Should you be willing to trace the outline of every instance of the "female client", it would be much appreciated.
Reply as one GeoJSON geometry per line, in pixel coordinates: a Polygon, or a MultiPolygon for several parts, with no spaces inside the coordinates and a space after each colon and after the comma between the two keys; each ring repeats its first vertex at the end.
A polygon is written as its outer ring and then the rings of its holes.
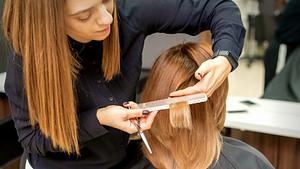
{"type": "MultiPolygon", "coordinates": [[[[228,169],[234,168],[251,169],[266,169],[273,168],[269,161],[259,152],[245,143],[235,139],[222,136],[220,133],[224,126],[226,107],[226,101],[228,90],[228,80],[226,79],[220,87],[209,97],[207,102],[191,105],[184,103],[178,103],[170,106],[170,110],[159,111],[150,130],[145,132],[153,153],[149,154],[146,147],[142,147],[146,156],[156,168],[163,169],[219,169],[223,168],[228,169]]],[[[167,98],[170,92],[192,86],[199,81],[195,78],[194,73],[201,63],[211,59],[211,51],[206,47],[202,47],[195,43],[187,43],[175,46],[162,53],[156,61],[145,86],[143,94],[141,98],[143,102],[167,98]]]]}

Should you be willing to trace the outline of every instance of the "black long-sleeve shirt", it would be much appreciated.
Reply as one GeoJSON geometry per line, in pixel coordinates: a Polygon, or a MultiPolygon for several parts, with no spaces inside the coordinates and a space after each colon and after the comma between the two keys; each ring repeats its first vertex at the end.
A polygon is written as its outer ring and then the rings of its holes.
{"type": "Polygon", "coordinates": [[[242,24],[239,10],[235,4],[230,0],[117,0],[119,19],[120,40],[121,50],[121,67],[122,75],[109,82],[104,81],[101,69],[102,46],[102,42],[95,41],[85,44],[81,44],[73,40],[70,40],[72,47],[79,55],[78,59],[82,66],[76,82],[77,105],[79,122],[78,129],[81,152],[81,157],[69,156],[52,147],[50,139],[46,138],[37,127],[33,128],[30,124],[27,107],[27,102],[24,89],[21,57],[12,54],[8,59],[7,75],[5,85],[5,90],[10,102],[12,117],[19,135],[19,139],[24,149],[30,163],[35,169],[63,169],[70,168],[74,169],[78,168],[83,169],[105,169],[110,168],[124,159],[126,147],[128,142],[128,134],[119,130],[105,126],[100,125],[96,117],[96,109],[114,104],[119,105],[126,101],[135,100],[136,89],[141,69],[142,61],[141,61],[144,42],[146,36],[156,32],[173,33],[178,33],[180,32],[195,35],[202,31],[210,29],[212,31],[214,40],[213,51],[222,50],[232,51],[232,58],[235,62],[232,65],[234,69],[237,65],[237,61],[242,49],[245,31],[242,24]]]}

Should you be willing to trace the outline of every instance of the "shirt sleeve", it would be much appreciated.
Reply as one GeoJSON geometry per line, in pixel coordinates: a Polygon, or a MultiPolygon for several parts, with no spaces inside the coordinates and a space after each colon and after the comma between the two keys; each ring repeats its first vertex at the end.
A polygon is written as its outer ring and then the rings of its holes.
{"type": "Polygon", "coordinates": [[[147,35],[158,32],[165,33],[186,33],[192,35],[196,35],[205,30],[211,30],[213,39],[213,51],[216,52],[222,50],[230,51],[232,55],[232,59],[236,62],[236,65],[232,65],[234,70],[237,66],[237,62],[243,47],[245,32],[242,22],[239,9],[233,1],[229,0],[154,0],[136,0],[124,1],[120,0],[119,3],[121,13],[127,18],[134,28],[141,31],[143,34],[147,35]]]}
{"type": "MultiPolygon", "coordinates": [[[[28,111],[27,100],[25,93],[23,82],[23,75],[21,63],[19,56],[12,55],[8,57],[8,62],[6,79],[5,84],[5,92],[8,97],[9,102],[11,110],[11,114],[19,137],[19,141],[24,149],[25,151],[43,156],[45,156],[47,152],[62,152],[60,149],[54,148],[50,139],[46,137],[40,130],[38,126],[33,127],[30,122],[28,111]]],[[[82,112],[80,112],[78,128],[78,136],[80,147],[81,149],[86,143],[94,138],[104,135],[108,132],[104,127],[100,125],[97,119],[96,114],[97,108],[82,112]]]]}

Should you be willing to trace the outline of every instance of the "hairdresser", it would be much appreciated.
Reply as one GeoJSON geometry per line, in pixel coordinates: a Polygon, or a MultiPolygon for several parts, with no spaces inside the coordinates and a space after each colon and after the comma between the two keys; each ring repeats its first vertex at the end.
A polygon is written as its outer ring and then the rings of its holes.
{"type": "Polygon", "coordinates": [[[16,129],[26,157],[26,167],[37,169],[68,169],[151,168],[150,164],[140,156],[127,150],[129,133],[137,132],[136,126],[131,124],[131,120],[140,117],[142,131],[150,128],[156,113],[151,113],[147,116],[143,115],[143,109],[130,110],[124,107],[122,103],[135,100],[136,88],[141,70],[141,64],[142,52],[145,38],[149,35],[156,32],[173,33],[186,33],[192,35],[196,35],[203,31],[208,30],[212,31],[214,58],[203,63],[194,75],[200,80],[195,86],[170,94],[170,96],[187,95],[200,92],[204,92],[210,95],[237,66],[237,62],[242,49],[245,31],[241,21],[239,9],[233,1],[229,0],[62,0],[5,0],[3,19],[4,33],[11,43],[13,54],[8,58],[7,75],[5,86],[5,90],[8,97],[16,129]],[[141,158],[136,160],[135,155],[141,158]]]}

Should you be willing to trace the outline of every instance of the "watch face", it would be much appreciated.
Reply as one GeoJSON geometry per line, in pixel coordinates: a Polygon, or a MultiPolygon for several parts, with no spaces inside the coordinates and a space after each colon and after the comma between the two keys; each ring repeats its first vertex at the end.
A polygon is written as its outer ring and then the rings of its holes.
{"type": "Polygon", "coordinates": [[[229,51],[222,50],[218,50],[215,54],[214,52],[213,58],[217,57],[218,56],[231,56],[231,52],[229,51]]]}
{"type": "Polygon", "coordinates": [[[219,55],[225,56],[229,56],[230,54],[230,52],[228,51],[220,51],[219,55]]]}
{"type": "Polygon", "coordinates": [[[238,66],[237,59],[236,61],[234,57],[233,57],[231,52],[230,51],[222,50],[216,50],[218,51],[213,54],[213,58],[216,58],[218,56],[225,56],[228,60],[230,63],[232,67],[232,68],[231,72],[232,71],[238,66]]]}

